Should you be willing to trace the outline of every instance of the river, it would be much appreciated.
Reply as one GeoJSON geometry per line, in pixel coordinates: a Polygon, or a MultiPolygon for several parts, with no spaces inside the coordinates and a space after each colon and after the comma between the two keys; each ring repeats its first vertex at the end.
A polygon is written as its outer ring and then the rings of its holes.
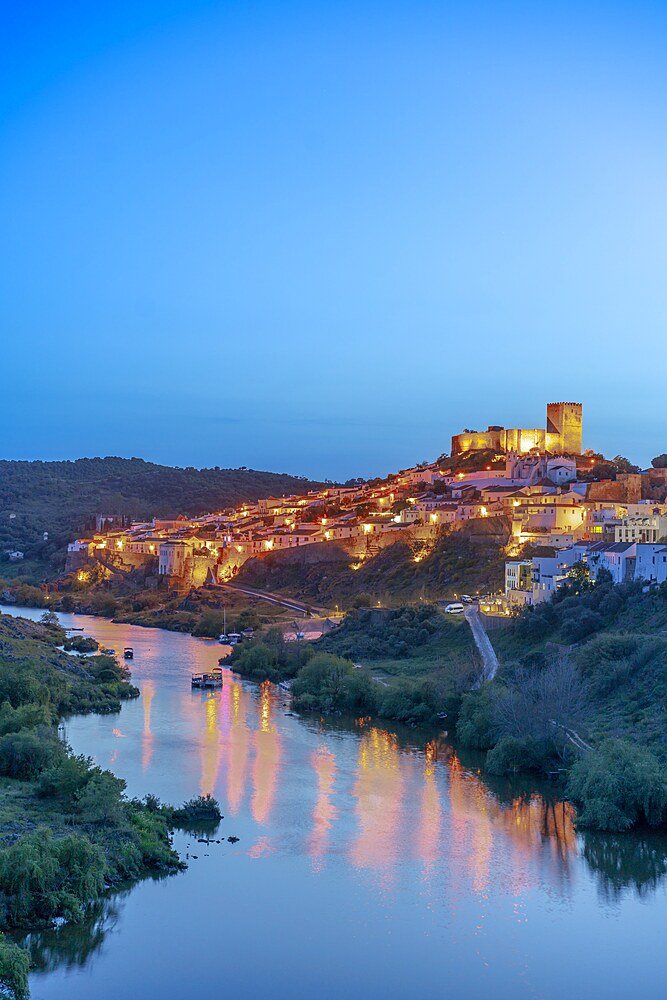
{"type": "MultiPolygon", "coordinates": [[[[189,636],[62,613],[62,625],[82,627],[107,647],[134,646],[133,677],[142,697],[123,705],[120,715],[74,717],[65,723],[71,747],[125,778],[130,796],[152,793],[173,804],[209,790],[219,799],[224,815],[215,843],[205,844],[187,834],[176,834],[175,847],[190,860],[186,873],[142,883],[99,904],[84,925],[29,936],[34,965],[31,985],[33,1000],[217,1000],[221,998],[446,998],[621,998],[662,995],[667,971],[664,942],[667,919],[667,842],[663,837],[585,835],[574,832],[572,806],[554,800],[550,786],[494,781],[481,773],[477,761],[458,754],[444,736],[429,740],[366,722],[330,725],[291,716],[284,696],[275,686],[245,683],[226,670],[222,692],[192,692],[189,675],[217,664],[219,645],[189,636]]],[[[37,620],[42,612],[23,608],[20,613],[37,620]]]]}

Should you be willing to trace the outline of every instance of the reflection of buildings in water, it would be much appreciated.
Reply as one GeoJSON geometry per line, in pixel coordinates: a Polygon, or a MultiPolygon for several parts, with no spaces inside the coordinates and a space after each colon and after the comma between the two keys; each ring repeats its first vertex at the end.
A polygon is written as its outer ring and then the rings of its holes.
{"type": "Polygon", "coordinates": [[[253,734],[255,753],[252,772],[253,792],[251,803],[251,810],[256,823],[265,824],[269,820],[275,798],[281,751],[281,741],[279,733],[272,721],[273,701],[274,696],[271,683],[265,680],[260,687],[259,714],[259,728],[253,734]]]}
{"type": "Polygon", "coordinates": [[[334,755],[323,743],[310,755],[317,778],[317,796],[313,810],[313,829],[308,844],[308,852],[313,861],[313,866],[317,872],[322,869],[323,859],[328,840],[328,834],[337,816],[337,810],[332,800],[336,770],[336,764],[334,755]]]}
{"type": "Polygon", "coordinates": [[[142,769],[147,770],[151,763],[154,751],[155,736],[151,728],[151,718],[152,704],[155,693],[155,682],[151,679],[145,679],[142,685],[141,692],[144,720],[142,734],[142,769]]]}
{"type": "Polygon", "coordinates": [[[417,840],[418,854],[423,865],[422,874],[423,881],[428,881],[442,853],[441,833],[442,825],[442,810],[436,772],[437,748],[435,741],[431,741],[425,746],[424,757],[423,780],[421,795],[417,840]]]}
{"type": "Polygon", "coordinates": [[[516,797],[508,804],[502,804],[477,775],[463,768],[457,755],[452,752],[448,759],[452,833],[456,848],[452,856],[465,862],[470,875],[470,886],[476,894],[485,896],[489,887],[490,864],[494,846],[499,846],[498,835],[502,835],[504,849],[510,848],[513,863],[507,876],[510,890],[516,896],[537,883],[539,870],[546,871],[551,883],[558,883],[568,876],[568,858],[577,851],[576,838],[573,824],[574,810],[567,802],[550,803],[537,794],[516,797]],[[529,861],[535,862],[531,869],[529,861]]]}
{"type": "Polygon", "coordinates": [[[456,862],[456,881],[460,883],[464,870],[468,870],[472,890],[477,894],[485,895],[488,884],[492,838],[491,821],[488,812],[490,793],[480,781],[464,770],[457,755],[452,751],[447,761],[449,772],[449,791],[454,852],[452,860],[456,862]]]}
{"type": "Polygon", "coordinates": [[[200,791],[201,795],[213,794],[216,788],[222,755],[222,747],[219,721],[220,721],[222,701],[221,692],[207,692],[205,699],[205,726],[201,742],[201,755],[202,765],[200,783],[200,791]]]}
{"type": "Polygon", "coordinates": [[[356,782],[353,791],[356,802],[356,812],[359,824],[359,833],[350,850],[350,860],[355,867],[363,869],[381,869],[387,873],[395,868],[400,854],[404,851],[401,841],[401,829],[404,785],[402,769],[408,765],[407,755],[400,755],[396,735],[374,727],[360,737],[356,782]]]}
{"type": "Polygon", "coordinates": [[[247,772],[250,738],[246,720],[247,705],[249,696],[238,679],[231,675],[229,684],[225,683],[225,690],[229,699],[229,738],[227,768],[227,796],[230,814],[237,815],[246,791],[247,772]]]}

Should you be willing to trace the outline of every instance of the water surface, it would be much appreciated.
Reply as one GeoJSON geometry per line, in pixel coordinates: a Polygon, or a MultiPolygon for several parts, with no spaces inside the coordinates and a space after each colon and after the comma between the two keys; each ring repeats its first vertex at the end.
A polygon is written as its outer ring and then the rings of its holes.
{"type": "Polygon", "coordinates": [[[35,967],[30,984],[36,1000],[165,1000],[261,997],[386,998],[620,998],[663,995],[666,969],[665,949],[667,844],[663,838],[576,835],[570,805],[554,800],[552,789],[486,779],[475,760],[457,754],[445,738],[399,732],[366,722],[328,725],[291,716],[283,694],[272,685],[253,686],[226,672],[222,692],[192,692],[189,675],[215,666],[221,647],[209,641],[82,616],[60,615],[63,625],[82,625],[105,646],[134,646],[133,679],[143,692],[117,715],[77,717],[66,721],[66,736],[76,752],[88,754],[126,780],[129,795],[155,794],[177,804],[195,793],[213,792],[225,815],[214,843],[204,845],[188,834],[177,834],[175,844],[190,865],[185,874],[144,882],[97,905],[85,925],[29,937],[35,967]]]}

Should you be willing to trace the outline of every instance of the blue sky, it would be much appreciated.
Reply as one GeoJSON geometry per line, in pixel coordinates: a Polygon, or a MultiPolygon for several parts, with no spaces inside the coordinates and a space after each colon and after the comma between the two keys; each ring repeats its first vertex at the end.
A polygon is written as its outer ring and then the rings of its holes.
{"type": "Polygon", "coordinates": [[[667,448],[664,389],[667,372],[667,9],[664,4],[370,2],[302,3],[125,2],[4,4],[0,29],[0,277],[2,457],[52,459],[101,454],[135,455],[171,464],[257,467],[334,478],[382,473],[448,450],[451,433],[488,424],[542,426],[547,400],[583,400],[585,444],[644,463],[667,448]]]}

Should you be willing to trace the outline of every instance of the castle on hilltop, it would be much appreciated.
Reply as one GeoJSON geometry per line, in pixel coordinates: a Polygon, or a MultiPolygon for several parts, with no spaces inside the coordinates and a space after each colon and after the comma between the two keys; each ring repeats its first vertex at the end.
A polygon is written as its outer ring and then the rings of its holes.
{"type": "Polygon", "coordinates": [[[545,429],[505,428],[501,426],[491,425],[486,432],[466,431],[452,437],[451,456],[475,450],[492,450],[498,453],[512,452],[525,454],[533,450],[546,451],[556,454],[582,455],[582,404],[571,402],[557,402],[547,404],[545,429]]]}

